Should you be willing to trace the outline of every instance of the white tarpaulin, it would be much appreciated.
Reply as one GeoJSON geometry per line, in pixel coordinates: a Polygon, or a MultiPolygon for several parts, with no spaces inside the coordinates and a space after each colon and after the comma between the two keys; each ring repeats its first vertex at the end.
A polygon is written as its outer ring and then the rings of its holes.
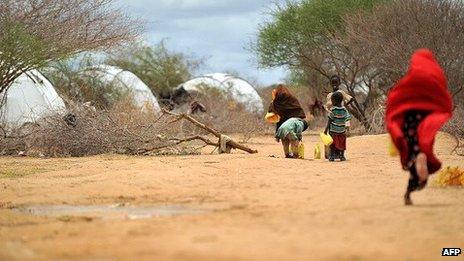
{"type": "Polygon", "coordinates": [[[161,112],[160,106],[156,98],[153,94],[149,88],[142,80],[132,73],[113,66],[106,65],[102,65],[92,70],[103,82],[111,84],[118,88],[124,89],[129,91],[133,97],[135,105],[142,108],[149,106],[157,113],[161,112]]]}
{"type": "Polygon", "coordinates": [[[242,79],[228,74],[220,73],[215,73],[213,74],[208,74],[198,77],[192,79],[180,85],[179,87],[183,87],[187,92],[194,91],[201,92],[204,86],[218,89],[226,92],[230,94],[233,99],[237,102],[242,104],[246,107],[248,111],[252,112],[263,113],[264,109],[262,100],[258,93],[252,85],[246,81],[242,79]]]}
{"type": "MultiPolygon", "coordinates": [[[[64,113],[66,109],[64,102],[59,96],[53,86],[41,73],[36,70],[31,70],[18,77],[9,88],[6,93],[6,103],[0,109],[0,120],[1,122],[13,127],[18,127],[27,122],[34,122],[41,118],[54,113],[64,113]]],[[[4,96],[0,95],[0,99],[5,98],[4,96]]]]}

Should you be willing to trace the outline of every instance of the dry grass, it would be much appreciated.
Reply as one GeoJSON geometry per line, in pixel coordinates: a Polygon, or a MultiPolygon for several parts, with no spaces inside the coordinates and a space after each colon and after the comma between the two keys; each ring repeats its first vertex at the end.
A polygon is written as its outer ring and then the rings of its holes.
{"type": "Polygon", "coordinates": [[[26,167],[18,166],[2,166],[2,169],[0,169],[0,178],[15,178],[24,177],[29,175],[41,173],[50,171],[55,169],[42,168],[40,167],[30,166],[26,167]]]}
{"type": "Polygon", "coordinates": [[[38,161],[32,158],[3,157],[0,160],[0,178],[17,178],[24,177],[30,175],[42,173],[50,171],[63,170],[69,168],[68,162],[64,163],[61,159],[49,159],[38,161]]]}
{"type": "Polygon", "coordinates": [[[454,110],[453,114],[453,118],[447,123],[443,129],[444,131],[448,133],[454,137],[457,143],[456,147],[453,149],[453,153],[456,153],[457,155],[464,156],[464,141],[463,143],[464,135],[464,109],[461,105],[454,110]]]}
{"type": "MultiPolygon", "coordinates": [[[[12,131],[7,137],[0,136],[0,155],[17,155],[21,153],[29,156],[52,157],[77,157],[109,153],[135,155],[177,155],[198,154],[206,143],[194,138],[199,135],[205,138],[209,134],[186,121],[174,122],[174,116],[165,114],[157,115],[149,108],[141,109],[132,105],[132,99],[128,97],[116,103],[109,109],[98,109],[72,102],[68,102],[68,111],[75,116],[76,120],[74,125],[66,121],[63,116],[57,114],[42,119],[37,122],[12,131]]],[[[200,113],[193,115],[197,119],[222,133],[231,134],[239,134],[239,142],[245,142],[255,135],[266,133],[271,133],[271,125],[267,125],[259,114],[248,112],[244,106],[234,102],[228,96],[212,95],[201,97],[201,102],[205,104],[208,109],[208,113],[200,113]]],[[[188,104],[180,110],[188,111],[188,104]]]]}
{"type": "Polygon", "coordinates": [[[182,137],[184,133],[179,132],[178,123],[170,123],[171,118],[160,115],[156,115],[148,109],[144,111],[133,106],[130,100],[126,100],[114,105],[110,110],[101,110],[76,104],[71,104],[68,109],[77,117],[75,126],[70,125],[63,119],[63,115],[55,115],[41,119],[35,124],[31,124],[19,130],[13,131],[10,136],[0,138],[0,153],[4,155],[16,155],[20,152],[25,152],[26,155],[48,157],[70,157],[93,155],[109,153],[139,155],[149,151],[153,154],[190,154],[195,153],[198,146],[194,143],[175,145],[171,139],[182,137]]]}

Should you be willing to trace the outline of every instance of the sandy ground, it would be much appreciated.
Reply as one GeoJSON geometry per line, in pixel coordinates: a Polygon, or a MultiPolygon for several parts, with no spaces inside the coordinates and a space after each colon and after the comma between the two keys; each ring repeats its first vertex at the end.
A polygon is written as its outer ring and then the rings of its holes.
{"type": "MultiPolygon", "coordinates": [[[[408,175],[401,171],[397,159],[386,156],[386,136],[363,136],[348,139],[348,161],[343,163],[331,163],[321,160],[294,160],[281,158],[281,147],[270,137],[253,138],[248,145],[259,150],[257,155],[242,154],[165,157],[133,157],[106,155],[94,157],[65,159],[39,159],[10,157],[0,158],[0,260],[50,259],[55,260],[371,260],[440,260],[443,247],[464,247],[464,189],[429,187],[421,192],[413,194],[414,207],[404,207],[402,198],[408,175]],[[106,204],[137,207],[180,207],[193,210],[181,215],[156,215],[148,218],[126,216],[111,218],[90,213],[43,216],[17,211],[31,206],[52,205],[102,205],[106,204]]],[[[463,158],[449,155],[453,140],[443,135],[438,138],[436,149],[445,166],[464,166],[463,158]]],[[[306,136],[305,141],[307,154],[312,159],[312,149],[318,139],[314,136],[306,136]]]]}

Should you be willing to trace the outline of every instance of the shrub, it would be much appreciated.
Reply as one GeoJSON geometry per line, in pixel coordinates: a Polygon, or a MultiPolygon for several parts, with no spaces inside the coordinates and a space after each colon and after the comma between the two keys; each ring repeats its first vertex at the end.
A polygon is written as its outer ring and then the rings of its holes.
{"type": "Polygon", "coordinates": [[[112,83],[102,81],[101,78],[95,77],[94,75],[84,72],[90,68],[94,68],[96,64],[95,60],[90,54],[80,59],[75,59],[57,62],[49,64],[49,67],[43,70],[43,74],[47,77],[56,89],[59,94],[66,100],[77,103],[84,103],[89,102],[94,106],[100,109],[106,109],[110,108],[112,104],[116,103],[125,98],[125,96],[129,95],[128,91],[122,89],[112,85],[112,83]]]}
{"type": "MultiPolygon", "coordinates": [[[[246,141],[253,136],[271,133],[271,126],[264,122],[264,115],[248,111],[245,104],[242,104],[235,101],[227,92],[206,86],[202,86],[202,91],[191,93],[191,100],[197,101],[204,105],[207,111],[204,113],[198,113],[194,116],[221,132],[231,134],[242,134],[242,141],[246,141]]],[[[190,110],[188,103],[177,109],[177,110],[185,112],[190,110]]]]}
{"type": "Polygon", "coordinates": [[[150,113],[141,112],[139,108],[134,107],[130,99],[126,99],[116,104],[110,110],[103,110],[73,103],[69,103],[69,109],[75,117],[76,121],[64,120],[63,115],[55,115],[41,119],[37,123],[26,126],[19,130],[10,131],[8,136],[0,137],[0,154],[16,154],[22,151],[29,155],[38,156],[40,155],[58,157],[94,155],[105,153],[132,154],[138,155],[143,154],[175,154],[196,153],[195,143],[175,146],[175,139],[183,136],[175,125],[169,123],[170,118],[150,113]]]}

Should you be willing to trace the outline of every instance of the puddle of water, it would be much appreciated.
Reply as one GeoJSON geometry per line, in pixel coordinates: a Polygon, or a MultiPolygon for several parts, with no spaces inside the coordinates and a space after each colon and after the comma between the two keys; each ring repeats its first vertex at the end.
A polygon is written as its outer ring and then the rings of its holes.
{"type": "Polygon", "coordinates": [[[204,214],[212,211],[211,210],[190,208],[185,206],[177,205],[149,206],[121,205],[31,205],[29,206],[19,207],[13,210],[22,213],[31,215],[51,217],[61,217],[65,216],[78,217],[87,217],[98,218],[107,220],[118,219],[144,219],[156,217],[183,215],[191,215],[204,214]]]}

